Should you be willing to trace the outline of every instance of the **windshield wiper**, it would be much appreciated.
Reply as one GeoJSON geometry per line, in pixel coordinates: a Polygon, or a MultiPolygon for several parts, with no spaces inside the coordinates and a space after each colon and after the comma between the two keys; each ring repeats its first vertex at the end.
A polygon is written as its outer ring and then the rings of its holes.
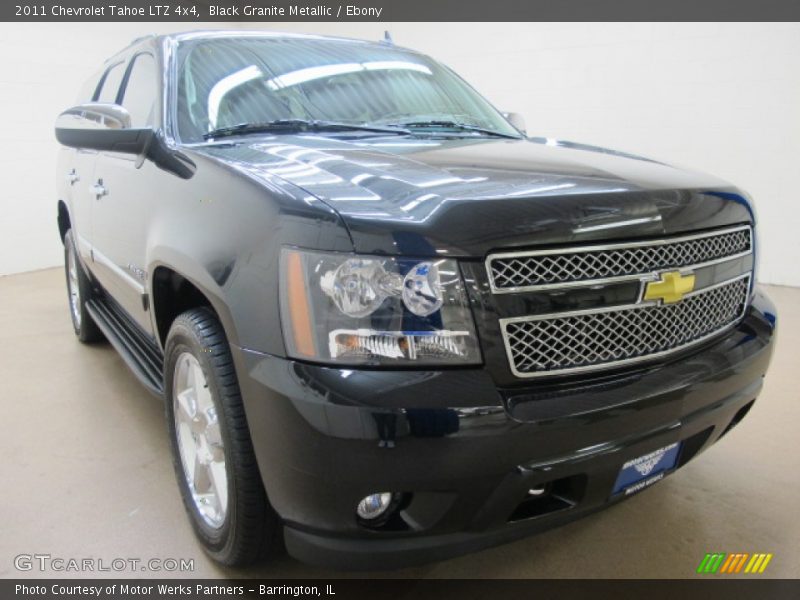
{"type": "Polygon", "coordinates": [[[513,139],[519,139],[519,136],[504,133],[474,125],[448,120],[428,120],[426,121],[419,121],[405,122],[391,125],[396,127],[408,129],[427,128],[434,128],[451,129],[474,132],[492,136],[513,139]]]}
{"type": "Polygon", "coordinates": [[[203,135],[204,140],[237,135],[277,132],[304,132],[309,131],[313,132],[326,131],[364,131],[380,133],[407,134],[411,132],[401,126],[388,125],[384,126],[376,126],[319,120],[297,119],[280,119],[264,122],[242,123],[236,125],[215,129],[203,135]]]}

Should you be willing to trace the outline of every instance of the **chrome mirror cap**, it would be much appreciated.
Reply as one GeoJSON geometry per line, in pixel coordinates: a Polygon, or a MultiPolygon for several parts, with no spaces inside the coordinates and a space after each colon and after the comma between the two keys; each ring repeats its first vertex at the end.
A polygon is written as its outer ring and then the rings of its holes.
{"type": "Polygon", "coordinates": [[[86,103],[71,107],[59,115],[56,121],[56,129],[109,130],[131,129],[131,117],[127,109],[120,105],[107,103],[96,103],[86,103]]]}

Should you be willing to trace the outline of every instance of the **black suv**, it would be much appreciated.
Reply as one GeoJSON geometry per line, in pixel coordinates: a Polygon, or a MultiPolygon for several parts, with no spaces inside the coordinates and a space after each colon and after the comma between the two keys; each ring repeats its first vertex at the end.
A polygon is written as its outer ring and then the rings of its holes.
{"type": "Polygon", "coordinates": [[[725,182],[617,151],[527,136],[519,116],[501,114],[450,70],[424,55],[386,43],[267,33],[197,32],[140,39],[106,62],[55,125],[60,144],[58,226],[64,242],[70,309],[76,335],[85,343],[107,338],[146,387],[165,401],[177,479],[193,528],[209,554],[226,565],[251,563],[283,538],[290,554],[308,562],[353,568],[401,566],[476,550],[574,519],[647,488],[717,441],[745,416],[761,389],[775,335],[776,309],[755,285],[755,216],[748,196],[725,182]]]}

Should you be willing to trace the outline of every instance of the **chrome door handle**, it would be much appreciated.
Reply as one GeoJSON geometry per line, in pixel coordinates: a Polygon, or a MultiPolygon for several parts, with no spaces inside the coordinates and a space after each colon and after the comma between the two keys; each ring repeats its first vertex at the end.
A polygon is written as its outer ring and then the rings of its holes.
{"type": "Polygon", "coordinates": [[[94,184],[89,187],[90,193],[94,195],[98,200],[103,196],[108,195],[108,190],[104,187],[102,179],[100,179],[94,184]]]}
{"type": "Polygon", "coordinates": [[[75,184],[80,179],[75,169],[73,168],[67,173],[66,178],[67,182],[71,185],[75,184]]]}

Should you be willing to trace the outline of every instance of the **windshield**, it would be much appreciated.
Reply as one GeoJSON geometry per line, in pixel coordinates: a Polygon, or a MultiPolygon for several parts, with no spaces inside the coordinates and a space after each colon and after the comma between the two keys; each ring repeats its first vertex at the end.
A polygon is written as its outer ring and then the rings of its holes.
{"type": "Polygon", "coordinates": [[[177,119],[180,139],[185,143],[202,142],[204,135],[216,130],[249,123],[262,123],[288,119],[335,122],[344,124],[399,125],[406,123],[417,124],[431,122],[431,130],[446,129],[466,135],[481,135],[481,131],[455,128],[452,124],[461,124],[510,136],[519,135],[491,105],[448,69],[424,56],[392,47],[353,41],[297,38],[233,37],[184,41],[178,48],[177,119]]]}

